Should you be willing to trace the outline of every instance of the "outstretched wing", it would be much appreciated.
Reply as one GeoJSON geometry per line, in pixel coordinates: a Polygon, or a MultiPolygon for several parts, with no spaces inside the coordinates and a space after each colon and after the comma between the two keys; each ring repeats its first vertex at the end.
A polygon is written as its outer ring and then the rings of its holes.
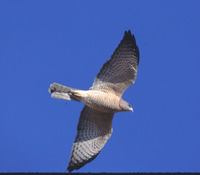
{"type": "Polygon", "coordinates": [[[112,125],[113,113],[103,113],[92,109],[86,106],[85,105],[80,115],[79,122],[77,128],[77,134],[75,140],[73,144],[70,160],[67,170],[69,171],[73,171],[74,169],[78,169],[94,159],[100,152],[110,137],[112,133],[112,125]]]}
{"type": "Polygon", "coordinates": [[[135,82],[139,61],[139,50],[136,44],[136,43],[135,39],[133,34],[132,36],[130,31],[125,31],[124,36],[122,40],[116,49],[111,57],[111,59],[106,62],[103,66],[100,71],[97,75],[94,82],[92,87],[89,89],[107,91],[112,91],[118,95],[121,96],[126,89],[135,82]]]}

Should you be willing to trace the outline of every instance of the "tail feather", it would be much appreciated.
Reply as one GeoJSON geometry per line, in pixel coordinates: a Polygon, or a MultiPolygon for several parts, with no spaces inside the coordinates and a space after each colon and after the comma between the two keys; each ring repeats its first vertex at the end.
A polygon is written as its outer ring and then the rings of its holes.
{"type": "Polygon", "coordinates": [[[57,83],[54,83],[50,85],[49,92],[51,93],[51,97],[61,99],[70,100],[79,101],[78,99],[74,97],[74,94],[78,93],[76,92],[80,90],[76,89],[62,85],[57,83]]]}

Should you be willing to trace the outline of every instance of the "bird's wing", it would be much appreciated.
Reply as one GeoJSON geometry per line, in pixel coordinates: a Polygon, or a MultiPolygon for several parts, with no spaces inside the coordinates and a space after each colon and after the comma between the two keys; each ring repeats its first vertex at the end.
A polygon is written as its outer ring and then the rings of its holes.
{"type": "Polygon", "coordinates": [[[86,106],[85,105],[83,109],[81,112],[78,125],[77,128],[77,134],[75,140],[73,144],[70,160],[67,170],[69,171],[73,171],[74,169],[78,169],[94,159],[100,152],[110,137],[112,133],[112,125],[113,113],[103,113],[92,109],[86,106]]]}
{"type": "Polygon", "coordinates": [[[109,60],[104,64],[100,71],[97,75],[94,81],[93,86],[89,89],[107,91],[112,91],[118,95],[121,96],[126,89],[135,82],[139,61],[139,50],[136,44],[135,38],[133,34],[132,36],[130,31],[125,31],[124,36],[120,43],[109,60]]]}

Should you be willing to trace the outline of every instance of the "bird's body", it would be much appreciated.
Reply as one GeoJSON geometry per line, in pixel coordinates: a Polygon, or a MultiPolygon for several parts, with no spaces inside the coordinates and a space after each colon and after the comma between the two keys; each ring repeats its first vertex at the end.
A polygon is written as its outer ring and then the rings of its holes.
{"type": "MultiPolygon", "coordinates": [[[[63,88],[71,90],[73,89],[73,94],[72,92],[69,92],[71,98],[76,101],[79,101],[90,107],[95,110],[102,112],[108,112],[113,113],[117,112],[122,111],[122,110],[119,105],[119,102],[121,98],[115,94],[109,94],[109,92],[100,91],[94,90],[85,90],[87,91],[81,90],[75,90],[75,89],[65,86],[61,85],[57,83],[53,83],[50,87],[50,91],[53,91],[59,86],[63,88]]],[[[61,96],[57,97],[54,97],[55,93],[51,95],[55,98],[59,98],[68,100],[70,99],[66,98],[67,93],[65,92],[57,93],[61,96]]]]}
{"type": "Polygon", "coordinates": [[[96,90],[89,90],[88,93],[88,97],[82,102],[86,105],[90,107],[95,110],[102,112],[107,112],[112,113],[119,112],[121,110],[119,106],[119,104],[120,98],[114,94],[110,95],[108,95],[108,92],[104,92],[102,91],[100,92],[96,90]]]}
{"type": "Polygon", "coordinates": [[[69,172],[75,169],[79,169],[87,163],[93,160],[99,153],[106,143],[110,137],[112,132],[112,120],[115,112],[129,111],[133,111],[133,110],[130,104],[121,98],[124,91],[131,85],[135,82],[139,60],[139,51],[134,38],[130,31],[127,32],[125,32],[124,36],[121,42],[109,60],[105,63],[96,77],[92,87],[88,90],[85,91],[68,87],[57,83],[53,83],[50,87],[49,91],[52,95],[53,98],[58,98],[68,100],[72,100],[81,102],[85,104],[80,116],[79,121],[77,128],[77,133],[72,149],[70,160],[68,167],[69,172]]]}

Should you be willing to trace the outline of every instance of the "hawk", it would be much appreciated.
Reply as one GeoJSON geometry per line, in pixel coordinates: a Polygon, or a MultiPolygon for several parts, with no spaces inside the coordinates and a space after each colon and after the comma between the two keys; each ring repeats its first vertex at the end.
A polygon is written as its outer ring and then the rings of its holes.
{"type": "Polygon", "coordinates": [[[97,157],[100,152],[110,137],[112,133],[112,123],[113,117],[115,112],[129,111],[133,111],[133,109],[129,103],[122,99],[122,95],[125,90],[131,85],[135,82],[138,68],[139,60],[139,50],[134,37],[130,31],[125,31],[123,38],[111,57],[103,66],[100,70],[96,77],[92,86],[89,90],[82,90],[76,89],[69,87],[56,83],[51,84],[49,90],[51,97],[55,98],[68,100],[72,100],[84,103],[84,106],[81,112],[77,128],[77,134],[74,142],[72,148],[70,160],[67,170],[70,172],[76,169],[77,170],[97,157]]]}

